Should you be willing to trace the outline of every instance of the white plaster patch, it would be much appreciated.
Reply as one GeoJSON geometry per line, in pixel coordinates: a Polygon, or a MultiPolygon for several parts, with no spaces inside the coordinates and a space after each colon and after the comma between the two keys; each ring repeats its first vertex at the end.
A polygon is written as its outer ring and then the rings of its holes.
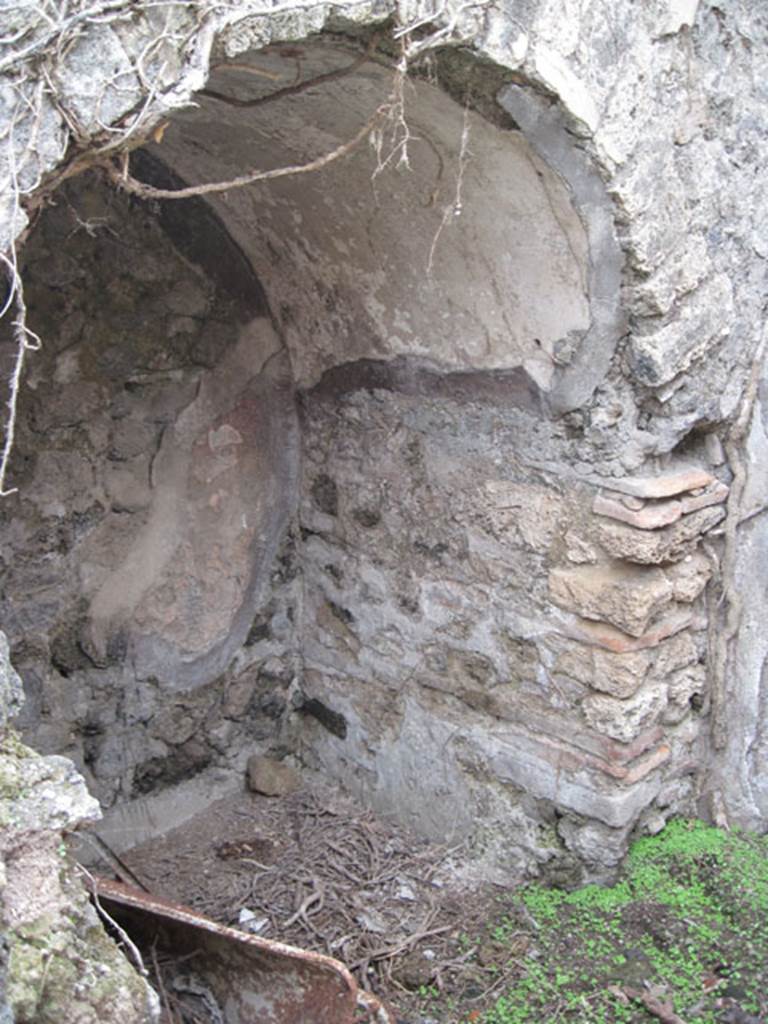
{"type": "Polygon", "coordinates": [[[692,27],[695,21],[700,0],[669,0],[668,11],[660,35],[670,35],[678,33],[684,27],[692,27]]]}
{"type": "Polygon", "coordinates": [[[559,54],[540,44],[535,48],[534,66],[543,81],[559,95],[563,104],[575,118],[583,122],[593,134],[596,130],[601,119],[596,102],[583,82],[571,69],[565,59],[559,54]]]}

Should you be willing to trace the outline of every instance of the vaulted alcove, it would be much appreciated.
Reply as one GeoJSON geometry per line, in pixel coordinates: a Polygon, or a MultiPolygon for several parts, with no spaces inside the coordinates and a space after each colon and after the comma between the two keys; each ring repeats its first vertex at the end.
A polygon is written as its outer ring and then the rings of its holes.
{"type": "Polygon", "coordinates": [[[393,107],[393,61],[373,44],[331,35],[247,54],[216,68],[206,88],[130,160],[131,174],[156,190],[235,178],[247,168],[302,165],[347,144],[382,103],[390,106],[372,138],[320,169],[183,200],[126,197],[93,172],[66,185],[43,214],[24,252],[31,324],[47,340],[23,392],[15,473],[19,494],[3,508],[7,536],[3,618],[30,695],[23,726],[38,749],[74,756],[108,812],[103,831],[117,848],[186,817],[240,782],[247,756],[260,752],[291,760],[431,837],[469,831],[499,871],[514,874],[551,855],[540,840],[555,814],[569,816],[571,833],[596,818],[617,850],[652,791],[620,788],[600,767],[612,743],[582,720],[585,680],[562,667],[569,642],[548,594],[548,573],[582,514],[577,480],[566,481],[579,443],[562,415],[598,384],[618,331],[618,251],[610,229],[610,206],[597,176],[547,103],[502,70],[454,52],[439,55],[432,73],[401,82],[404,107],[393,107]]]}

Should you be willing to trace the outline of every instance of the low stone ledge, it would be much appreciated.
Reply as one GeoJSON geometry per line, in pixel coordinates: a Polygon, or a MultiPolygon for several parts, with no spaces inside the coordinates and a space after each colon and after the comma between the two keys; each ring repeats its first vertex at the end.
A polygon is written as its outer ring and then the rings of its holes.
{"type": "Polygon", "coordinates": [[[504,745],[497,748],[489,759],[489,766],[494,775],[502,781],[511,783],[540,798],[550,800],[560,807],[599,821],[614,828],[620,828],[631,823],[655,798],[661,787],[660,774],[652,772],[633,784],[620,786],[617,782],[604,775],[607,790],[596,789],[593,773],[588,779],[580,779],[575,771],[563,771],[561,767],[544,760],[532,751],[504,745]]]}

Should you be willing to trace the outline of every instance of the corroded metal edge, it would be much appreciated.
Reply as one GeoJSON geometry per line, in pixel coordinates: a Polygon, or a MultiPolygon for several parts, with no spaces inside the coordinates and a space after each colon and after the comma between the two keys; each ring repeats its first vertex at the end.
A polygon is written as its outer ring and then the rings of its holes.
{"type": "Polygon", "coordinates": [[[337,1019],[337,1024],[355,1024],[356,1010],[363,1010],[371,1024],[396,1024],[393,1014],[375,995],[360,990],[348,968],[341,962],[329,956],[251,934],[220,924],[184,906],[146,893],[119,882],[92,876],[88,881],[88,886],[94,896],[122,907],[137,910],[152,917],[197,929],[226,942],[232,942],[241,951],[250,950],[277,962],[284,961],[286,972],[292,968],[315,973],[328,979],[329,975],[337,982],[341,999],[345,1005],[344,1010],[337,1004],[337,1010],[344,1014],[337,1019]]]}

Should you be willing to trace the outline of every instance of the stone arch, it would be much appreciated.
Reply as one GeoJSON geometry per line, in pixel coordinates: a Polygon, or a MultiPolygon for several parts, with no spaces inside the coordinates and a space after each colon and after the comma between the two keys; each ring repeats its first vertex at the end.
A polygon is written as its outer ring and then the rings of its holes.
{"type": "MultiPolygon", "coordinates": [[[[589,487],[572,465],[580,442],[562,414],[588,401],[606,373],[622,324],[619,299],[620,262],[606,190],[554,104],[499,68],[484,67],[485,88],[466,105],[426,78],[408,82],[409,169],[366,147],[320,172],[206,198],[126,207],[171,240],[185,285],[153,298],[166,324],[179,382],[189,389],[144,450],[121,460],[146,476],[143,492],[127,465],[91,473],[101,497],[70,558],[86,581],[67,598],[77,614],[51,615],[40,650],[69,687],[112,692],[111,736],[86,714],[72,723],[71,751],[89,765],[107,803],[131,797],[153,806],[193,807],[212,772],[226,786],[253,749],[292,748],[310,767],[345,780],[359,795],[430,834],[514,822],[513,838],[489,856],[518,866],[538,851],[537,822],[553,806],[571,816],[562,840],[580,850],[583,819],[594,817],[615,860],[634,821],[658,790],[659,777],[645,778],[669,753],[642,723],[662,712],[661,692],[627,724],[611,708],[586,725],[582,716],[592,679],[577,644],[586,634],[574,615],[601,618],[603,599],[561,600],[552,566],[601,559],[585,515],[589,487]],[[611,759],[635,760],[650,750],[639,773],[611,759]],[[193,794],[188,805],[170,795],[180,788],[193,794]],[[614,751],[615,730],[630,752],[614,751]],[[210,314],[224,302],[230,318],[210,314]],[[195,274],[207,298],[195,298],[195,274]]],[[[258,154],[263,167],[301,163],[348,140],[391,87],[391,67],[377,59],[358,60],[359,42],[328,34],[292,46],[242,51],[233,67],[223,63],[190,109],[180,112],[130,165],[137,178],[160,188],[234,176],[258,154]],[[298,60],[312,87],[266,98],[298,60]]],[[[154,422],[152,390],[141,371],[127,418],[154,422]]],[[[50,379],[79,386],[79,356],[63,349],[50,379]]],[[[144,351],[130,350],[150,374],[166,370],[144,351]]],[[[650,574],[662,604],[673,593],[650,574]]],[[[134,272],[151,286],[138,249],[134,272]]],[[[88,207],[87,190],[67,199],[88,207]]],[[[134,812],[116,806],[114,821],[134,812]]]]}

